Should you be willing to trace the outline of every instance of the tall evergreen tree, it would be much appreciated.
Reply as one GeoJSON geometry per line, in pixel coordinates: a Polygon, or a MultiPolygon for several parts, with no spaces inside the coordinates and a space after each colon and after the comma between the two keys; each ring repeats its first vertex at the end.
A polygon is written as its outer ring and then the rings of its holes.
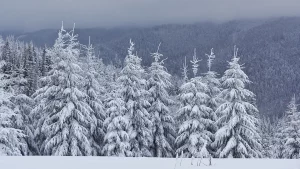
{"type": "MultiPolygon", "coordinates": [[[[16,123],[21,123],[22,118],[18,112],[17,111],[16,106],[11,100],[12,95],[13,97],[13,93],[10,92],[5,89],[8,84],[10,79],[6,78],[4,73],[2,71],[0,74],[0,130],[0,155],[7,155],[11,156],[22,155],[27,155],[27,151],[28,149],[26,144],[23,140],[27,137],[26,136],[22,130],[18,128],[18,124],[16,123]]],[[[0,66],[4,66],[4,61],[1,61],[0,66]]]]}
{"type": "Polygon", "coordinates": [[[275,150],[274,152],[275,138],[274,139],[275,130],[273,125],[271,122],[270,118],[262,117],[261,118],[261,123],[260,128],[261,136],[262,142],[261,140],[262,146],[262,157],[265,158],[274,158],[275,150]]]}
{"type": "MultiPolygon", "coordinates": [[[[22,144],[26,145],[26,149],[22,150],[22,155],[29,155],[36,154],[37,150],[34,143],[32,135],[33,130],[32,129],[32,122],[29,115],[33,105],[33,102],[31,98],[22,93],[25,93],[28,86],[28,84],[20,67],[20,63],[17,61],[12,62],[7,58],[6,61],[2,60],[3,66],[7,66],[7,60],[11,64],[10,68],[5,70],[3,68],[2,71],[3,75],[1,81],[5,82],[2,86],[6,93],[10,93],[11,96],[9,97],[10,105],[12,105],[15,114],[13,117],[15,120],[14,128],[21,130],[26,137],[19,138],[19,140],[22,144]]],[[[11,51],[10,55],[5,56],[8,57],[16,58],[18,53],[17,50],[23,50],[18,47],[18,42],[14,42],[10,37],[8,41],[12,46],[16,45],[17,48],[11,51]]]]}
{"type": "Polygon", "coordinates": [[[284,128],[283,133],[284,131],[286,138],[285,136],[284,143],[285,141],[284,150],[284,156],[285,158],[294,159],[299,159],[300,157],[300,113],[297,109],[296,99],[294,95],[288,106],[288,110],[286,112],[286,117],[287,119],[284,128]]]}
{"type": "Polygon", "coordinates": [[[26,94],[27,96],[31,96],[35,91],[37,88],[37,79],[38,73],[36,69],[37,64],[36,59],[37,55],[34,47],[32,43],[28,46],[26,60],[25,70],[26,74],[25,78],[27,79],[27,89],[26,94]]]}
{"type": "Polygon", "coordinates": [[[97,80],[100,75],[95,71],[95,63],[94,65],[95,60],[94,49],[92,45],[89,40],[89,44],[86,48],[87,65],[88,65],[86,72],[86,79],[85,88],[87,96],[87,102],[88,104],[91,108],[95,117],[96,117],[97,121],[95,128],[92,130],[94,131],[92,141],[95,152],[92,154],[96,155],[100,155],[101,153],[101,148],[103,145],[104,134],[103,125],[105,119],[105,115],[104,108],[103,104],[99,97],[100,91],[99,92],[100,86],[100,85],[97,80]]]}
{"type": "MultiPolygon", "coordinates": [[[[209,101],[208,106],[214,110],[215,112],[216,110],[222,101],[222,99],[218,97],[218,95],[221,91],[221,84],[219,78],[217,78],[217,72],[211,70],[213,59],[214,61],[215,56],[213,50],[214,49],[211,49],[211,53],[205,55],[208,57],[207,64],[208,68],[208,72],[206,73],[204,73],[203,82],[204,82],[208,85],[209,91],[208,93],[210,98],[209,101]]],[[[215,115],[211,115],[214,116],[211,118],[215,118],[215,115]]]]}
{"type": "Polygon", "coordinates": [[[118,81],[121,85],[122,90],[121,93],[126,106],[126,114],[129,118],[130,128],[130,137],[131,149],[133,156],[138,157],[151,156],[150,148],[152,141],[152,134],[151,130],[152,126],[150,115],[147,110],[150,105],[146,98],[147,93],[146,88],[146,82],[143,77],[144,73],[144,70],[141,65],[141,59],[133,53],[134,49],[134,44],[130,39],[130,46],[128,50],[128,54],[125,59],[125,67],[122,69],[120,77],[119,76],[118,81]]]}
{"type": "Polygon", "coordinates": [[[12,57],[12,53],[9,41],[7,40],[5,43],[5,44],[2,50],[2,54],[1,59],[4,61],[2,66],[1,69],[2,67],[2,72],[7,75],[8,74],[10,74],[12,69],[12,63],[10,62],[12,57]]]}
{"type": "MultiPolygon", "coordinates": [[[[212,64],[215,57],[213,50],[214,49],[211,49],[211,53],[206,55],[208,58],[207,62],[208,72],[204,73],[202,80],[206,85],[207,83],[208,90],[207,95],[208,93],[209,99],[207,103],[207,106],[211,108],[212,110],[209,115],[209,119],[213,121],[213,123],[209,126],[208,130],[214,134],[215,134],[218,128],[216,124],[215,123],[217,119],[217,116],[215,112],[220,104],[222,103],[222,99],[218,96],[221,91],[221,84],[219,78],[217,78],[217,76],[218,74],[214,71],[211,70],[212,64]]],[[[210,147],[209,145],[211,154],[214,154],[215,151],[211,145],[210,147]]],[[[216,140],[215,139],[214,136],[213,134],[212,141],[216,140]]]]}
{"type": "Polygon", "coordinates": [[[276,122],[275,135],[275,142],[274,153],[274,157],[280,159],[284,158],[285,141],[286,137],[284,131],[283,133],[286,120],[285,117],[280,119],[279,118],[276,122]]]}
{"type": "MultiPolygon", "coordinates": [[[[201,77],[197,76],[197,71],[199,70],[194,69],[193,72],[195,77],[190,80],[182,85],[180,89],[180,93],[179,97],[181,104],[180,108],[178,112],[178,119],[180,123],[178,134],[175,143],[178,148],[176,152],[178,154],[182,153],[186,157],[198,157],[196,158],[210,157],[211,155],[208,149],[210,144],[212,141],[213,134],[207,128],[212,125],[213,121],[208,118],[212,110],[212,109],[206,106],[210,96],[207,95],[208,89],[207,84],[203,83],[201,77]]],[[[198,63],[195,52],[193,59],[193,68],[196,68],[198,63]]]]}
{"type": "Polygon", "coordinates": [[[169,95],[168,91],[172,85],[170,81],[171,75],[168,73],[163,65],[164,60],[160,60],[163,55],[159,53],[159,46],[157,52],[151,54],[154,59],[154,61],[149,69],[150,77],[148,81],[148,90],[150,94],[149,99],[150,105],[149,112],[152,117],[153,129],[153,149],[154,153],[153,153],[155,157],[172,157],[174,152],[173,151],[173,147],[176,133],[175,132],[174,123],[175,123],[173,118],[170,114],[170,110],[169,106],[173,104],[173,102],[169,95]]]}
{"type": "Polygon", "coordinates": [[[53,69],[42,80],[47,82],[45,86],[37,90],[37,92],[33,95],[37,104],[31,113],[34,118],[37,118],[36,130],[35,135],[39,142],[40,149],[42,155],[64,155],[68,156],[93,155],[93,148],[91,140],[93,131],[95,128],[97,120],[91,108],[86,101],[87,96],[84,92],[80,90],[83,86],[84,79],[81,75],[82,71],[77,62],[79,54],[77,38],[77,35],[74,35],[74,29],[70,32],[66,32],[62,27],[58,34],[58,36],[53,47],[47,52],[54,58],[53,69]]]}
{"type": "Polygon", "coordinates": [[[39,67],[41,74],[41,76],[44,77],[48,71],[47,69],[46,58],[47,57],[46,48],[43,49],[41,64],[40,65],[40,69],[39,67]]]}
{"type": "Polygon", "coordinates": [[[229,157],[238,158],[242,158],[261,157],[261,152],[260,154],[261,147],[258,130],[258,120],[256,117],[257,109],[254,105],[248,102],[255,96],[250,90],[245,89],[245,85],[250,82],[247,75],[242,70],[243,67],[238,63],[239,59],[237,56],[237,50],[235,47],[234,53],[234,57],[229,64],[229,68],[225,72],[222,78],[222,86],[224,90],[220,93],[220,97],[225,101],[221,104],[216,111],[219,117],[217,123],[220,128],[216,133],[215,140],[213,144],[217,149],[217,153],[218,157],[222,158],[229,157]]]}

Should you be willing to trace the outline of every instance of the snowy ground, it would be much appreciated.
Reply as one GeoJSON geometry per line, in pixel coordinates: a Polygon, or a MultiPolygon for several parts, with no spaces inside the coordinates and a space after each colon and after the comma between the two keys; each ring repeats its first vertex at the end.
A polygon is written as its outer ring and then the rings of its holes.
{"type": "Polygon", "coordinates": [[[197,159],[194,159],[194,165],[191,165],[191,159],[183,159],[180,167],[180,159],[177,160],[177,164],[175,168],[176,159],[148,158],[123,158],[101,157],[6,157],[2,156],[0,159],[0,169],[296,169],[300,169],[300,160],[284,160],[262,159],[212,159],[212,166],[206,166],[208,163],[208,159],[203,159],[201,165],[197,167],[196,163],[197,159]]]}

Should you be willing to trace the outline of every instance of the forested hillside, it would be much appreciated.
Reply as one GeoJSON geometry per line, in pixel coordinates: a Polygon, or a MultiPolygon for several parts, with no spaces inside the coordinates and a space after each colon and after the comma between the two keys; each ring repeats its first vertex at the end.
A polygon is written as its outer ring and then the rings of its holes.
{"type": "MultiPolygon", "coordinates": [[[[180,69],[185,56],[189,61],[192,57],[194,48],[197,48],[198,57],[204,61],[200,63],[199,72],[204,73],[206,69],[205,64],[205,54],[213,47],[218,59],[215,62],[217,72],[223,72],[226,68],[226,61],[230,59],[232,52],[232,46],[235,45],[240,49],[241,62],[245,64],[245,70],[253,82],[249,87],[257,94],[257,103],[260,113],[271,115],[282,115],[286,104],[293,94],[299,95],[300,89],[297,85],[300,80],[300,69],[298,65],[300,62],[299,54],[300,56],[300,18],[280,18],[269,20],[255,20],[233,21],[219,24],[209,23],[203,23],[188,25],[165,25],[148,28],[135,28],[103,29],[98,28],[88,29],[78,29],[79,41],[83,44],[87,44],[89,35],[92,37],[91,41],[95,46],[97,56],[101,57],[105,63],[113,62],[118,65],[122,63],[126,55],[128,39],[132,38],[135,43],[138,56],[143,59],[143,65],[149,66],[152,60],[150,53],[156,49],[157,44],[161,42],[161,52],[168,58],[165,62],[166,67],[171,74],[180,76],[180,69]]],[[[37,46],[52,46],[58,30],[42,30],[37,32],[27,33],[18,38],[28,42],[32,40],[37,46]]],[[[189,72],[188,76],[192,77],[192,73],[189,72]]]]}

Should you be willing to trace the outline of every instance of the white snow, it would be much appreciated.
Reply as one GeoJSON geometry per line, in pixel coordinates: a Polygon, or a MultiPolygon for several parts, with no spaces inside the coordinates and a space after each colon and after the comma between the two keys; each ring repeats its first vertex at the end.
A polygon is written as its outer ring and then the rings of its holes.
{"type": "Polygon", "coordinates": [[[22,157],[16,157],[2,156],[0,159],[0,169],[300,169],[300,160],[287,160],[265,159],[212,159],[212,166],[208,166],[209,160],[207,159],[203,159],[200,166],[197,166],[198,159],[193,159],[193,165],[191,165],[191,158],[187,159],[188,158],[183,159],[180,167],[181,158],[177,158],[177,164],[175,168],[176,158],[133,158],[127,157],[123,158],[113,157],[41,157],[43,156],[35,157],[30,156],[22,157]]]}

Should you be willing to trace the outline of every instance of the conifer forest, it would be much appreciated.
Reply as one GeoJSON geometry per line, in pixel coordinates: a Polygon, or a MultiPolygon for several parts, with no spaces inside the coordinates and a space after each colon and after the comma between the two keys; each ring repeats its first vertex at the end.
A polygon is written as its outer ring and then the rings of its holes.
{"type": "Polygon", "coordinates": [[[0,155],[11,156],[103,156],[126,157],[199,158],[263,158],[300,159],[300,112],[296,95],[291,94],[289,103],[285,105],[285,110],[281,115],[269,116],[260,112],[257,105],[257,94],[250,89],[255,82],[244,71],[250,63],[242,61],[239,49],[239,44],[228,44],[231,49],[231,53],[227,62],[222,62],[225,69],[222,73],[215,63],[223,56],[217,55],[218,47],[205,51],[199,51],[196,46],[189,57],[182,56],[180,66],[172,67],[181,73],[176,75],[168,71],[172,57],[163,55],[164,43],[157,43],[155,49],[149,52],[147,56],[151,63],[145,65],[140,55],[134,38],[127,38],[123,45],[127,45],[123,59],[118,62],[104,62],[100,55],[91,42],[94,37],[88,37],[87,43],[83,44],[78,39],[77,28],[65,29],[63,25],[55,35],[56,40],[49,46],[39,46],[32,42],[26,42],[12,36],[0,38],[0,155]]]}

